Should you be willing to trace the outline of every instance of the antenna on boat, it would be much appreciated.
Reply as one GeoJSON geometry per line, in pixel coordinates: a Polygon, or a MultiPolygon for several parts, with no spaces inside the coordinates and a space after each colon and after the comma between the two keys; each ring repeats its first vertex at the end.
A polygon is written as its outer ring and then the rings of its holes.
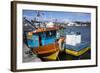
{"type": "Polygon", "coordinates": [[[36,29],[38,29],[34,26],[36,25],[32,25],[34,24],[25,18],[27,17],[22,18],[25,19],[23,20],[30,24],[30,26],[36,29]]]}
{"type": "Polygon", "coordinates": [[[45,14],[40,12],[41,11],[36,11],[36,15],[35,20],[36,21],[39,23],[39,28],[41,23],[42,23],[41,19],[43,18],[40,17],[43,17],[41,16],[45,14]]]}

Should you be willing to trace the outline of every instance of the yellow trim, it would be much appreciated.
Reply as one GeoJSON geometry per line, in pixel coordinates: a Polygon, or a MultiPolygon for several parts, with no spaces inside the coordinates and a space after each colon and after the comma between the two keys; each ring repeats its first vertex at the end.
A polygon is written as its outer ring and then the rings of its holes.
{"type": "Polygon", "coordinates": [[[80,56],[81,55],[90,49],[88,46],[87,48],[85,48],[77,52],[78,51],[74,51],[67,49],[65,51],[66,53],[76,56],[80,56]]]}
{"type": "Polygon", "coordinates": [[[49,56],[45,57],[44,58],[52,60],[56,60],[58,56],[59,51],[58,51],[54,53],[49,56]]]}

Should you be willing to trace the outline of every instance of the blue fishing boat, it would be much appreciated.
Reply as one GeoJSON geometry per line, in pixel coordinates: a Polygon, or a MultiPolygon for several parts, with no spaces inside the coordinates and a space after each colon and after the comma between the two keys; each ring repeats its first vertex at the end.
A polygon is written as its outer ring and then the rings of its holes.
{"type": "Polygon", "coordinates": [[[36,26],[33,26],[33,22],[35,23],[39,23],[40,24],[41,23],[41,25],[44,23],[38,22],[39,21],[35,22],[37,21],[34,22],[33,20],[32,22],[26,19],[25,20],[24,18],[25,22],[29,23],[28,26],[24,26],[24,42],[30,49],[33,53],[37,55],[41,58],[49,60],[56,60],[58,56],[59,52],[59,46],[58,42],[63,42],[60,40],[64,38],[57,37],[59,36],[57,33],[58,29],[59,30],[63,28],[61,27],[56,26],[56,28],[53,24],[51,27],[50,23],[51,25],[51,22],[47,24],[47,27],[40,27],[36,28],[36,26]]]}
{"type": "Polygon", "coordinates": [[[66,53],[74,56],[80,56],[85,53],[89,50],[90,50],[91,45],[90,47],[91,40],[90,35],[90,31],[89,27],[83,26],[79,27],[70,27],[65,30],[67,30],[66,37],[65,50],[66,53]],[[87,36],[86,37],[86,35],[87,35],[87,36]]]}

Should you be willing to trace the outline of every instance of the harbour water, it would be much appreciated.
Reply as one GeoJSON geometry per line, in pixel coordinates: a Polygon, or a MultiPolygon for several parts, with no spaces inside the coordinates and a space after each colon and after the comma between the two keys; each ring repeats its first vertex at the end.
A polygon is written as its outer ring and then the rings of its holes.
{"type": "Polygon", "coordinates": [[[82,41],[89,42],[91,41],[91,28],[87,26],[68,26],[68,28],[67,26],[65,30],[64,28],[63,36],[71,34],[79,34],[82,36],[82,41]],[[73,33],[71,33],[71,32],[72,32],[73,33]]]}

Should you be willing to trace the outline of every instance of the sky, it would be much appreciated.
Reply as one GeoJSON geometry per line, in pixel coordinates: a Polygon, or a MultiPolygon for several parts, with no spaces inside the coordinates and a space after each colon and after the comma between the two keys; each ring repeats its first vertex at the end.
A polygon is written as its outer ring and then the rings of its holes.
{"type": "Polygon", "coordinates": [[[27,17],[25,18],[32,20],[30,19],[34,19],[34,16],[35,18],[37,14],[39,11],[41,16],[39,18],[40,21],[44,21],[42,20],[47,21],[55,21],[55,20],[58,22],[63,22],[76,21],[80,21],[84,22],[89,21],[90,23],[91,19],[91,14],[89,13],[84,13],[80,12],[82,13],[78,12],[68,12],[54,11],[44,11],[30,10],[23,10],[23,17],[27,17]],[[56,19],[57,19],[58,20],[56,20],[56,19]]]}

